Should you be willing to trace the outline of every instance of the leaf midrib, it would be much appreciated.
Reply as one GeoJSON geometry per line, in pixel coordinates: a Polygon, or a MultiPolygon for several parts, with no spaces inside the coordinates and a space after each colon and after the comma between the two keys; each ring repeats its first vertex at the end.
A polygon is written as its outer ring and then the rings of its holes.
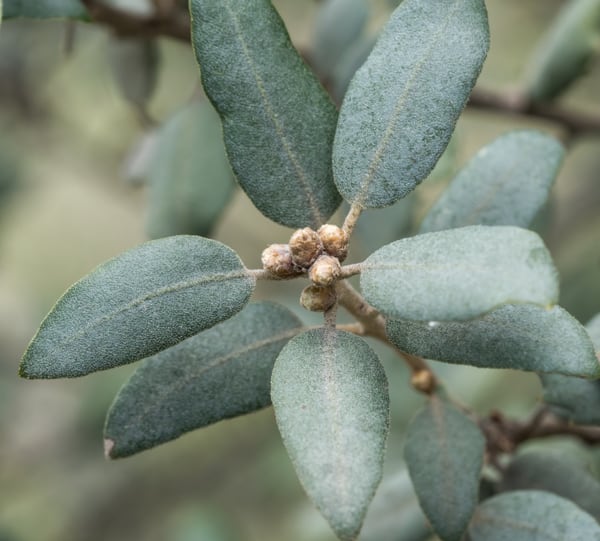
{"type": "Polygon", "coordinates": [[[290,339],[304,330],[304,327],[300,326],[285,331],[264,339],[233,350],[226,354],[215,357],[212,362],[200,367],[199,370],[191,374],[187,373],[185,377],[180,379],[175,383],[171,385],[164,385],[161,389],[160,393],[153,395],[152,401],[138,414],[130,420],[131,421],[123,426],[127,429],[137,424],[154,409],[160,409],[163,405],[163,399],[183,388],[191,382],[197,380],[208,371],[213,369],[241,356],[271,345],[284,340],[290,339]]]}
{"type": "Polygon", "coordinates": [[[331,429],[333,436],[335,454],[333,467],[334,475],[336,479],[336,487],[342,497],[339,507],[342,508],[347,504],[347,497],[348,493],[347,480],[343,473],[344,472],[347,453],[342,440],[340,428],[345,425],[344,420],[340,414],[340,406],[338,397],[340,396],[339,389],[336,384],[336,380],[334,368],[336,348],[336,341],[337,335],[335,329],[329,327],[324,328],[323,355],[323,374],[324,390],[327,403],[331,408],[331,429]]]}
{"type": "Polygon", "coordinates": [[[136,298],[119,307],[119,308],[92,320],[86,325],[82,327],[76,332],[71,334],[54,346],[48,354],[49,358],[53,356],[57,353],[64,350],[72,343],[94,329],[117,316],[142,305],[147,302],[162,296],[181,292],[204,284],[213,283],[242,278],[252,279],[251,275],[244,269],[225,273],[221,273],[208,275],[204,275],[196,279],[177,282],[153,291],[141,297],[136,298]]]}
{"type": "Polygon", "coordinates": [[[448,443],[448,439],[446,421],[444,417],[445,409],[440,399],[435,396],[431,398],[431,413],[436,433],[438,436],[440,454],[438,458],[442,474],[443,492],[445,497],[441,498],[440,505],[442,509],[442,515],[447,523],[456,517],[458,510],[453,509],[453,503],[455,492],[451,490],[451,487],[456,485],[455,481],[454,468],[448,443]],[[451,494],[450,498],[446,497],[451,494]]]}
{"type": "Polygon", "coordinates": [[[409,94],[412,89],[426,62],[432,54],[434,46],[436,45],[442,33],[448,26],[451,18],[455,15],[459,4],[462,0],[455,0],[452,8],[435,33],[429,45],[421,58],[415,66],[411,75],[406,83],[403,91],[397,101],[390,119],[382,137],[379,142],[367,171],[361,183],[361,189],[355,202],[358,206],[363,206],[368,196],[368,191],[377,169],[386,151],[409,94]]]}

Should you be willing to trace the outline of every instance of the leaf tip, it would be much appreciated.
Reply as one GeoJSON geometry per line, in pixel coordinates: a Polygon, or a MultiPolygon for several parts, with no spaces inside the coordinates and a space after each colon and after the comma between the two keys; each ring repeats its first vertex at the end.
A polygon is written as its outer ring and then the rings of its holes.
{"type": "Polygon", "coordinates": [[[35,370],[32,370],[29,354],[29,349],[24,354],[21,360],[19,365],[18,372],[19,377],[26,379],[38,379],[41,377],[35,373],[35,370]]]}
{"type": "Polygon", "coordinates": [[[105,438],[104,441],[104,454],[106,459],[112,459],[116,458],[112,453],[113,450],[115,446],[115,441],[109,438],[105,438]]]}

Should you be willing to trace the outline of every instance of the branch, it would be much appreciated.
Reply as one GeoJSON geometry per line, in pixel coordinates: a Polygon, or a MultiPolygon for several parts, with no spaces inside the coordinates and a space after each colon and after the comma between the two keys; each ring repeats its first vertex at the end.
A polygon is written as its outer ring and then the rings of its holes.
{"type": "Polygon", "coordinates": [[[589,445],[600,445],[600,427],[579,425],[574,424],[555,415],[545,408],[540,408],[529,420],[523,421],[508,419],[500,412],[494,411],[486,418],[480,419],[479,426],[486,437],[488,454],[494,459],[500,454],[514,452],[517,447],[528,440],[563,435],[574,437],[589,445]]]}
{"type": "Polygon", "coordinates": [[[468,107],[497,112],[503,112],[515,115],[532,117],[549,120],[558,123],[567,131],[570,136],[594,133],[600,133],[600,116],[580,113],[566,109],[552,103],[533,103],[525,96],[516,92],[499,92],[482,88],[474,88],[468,103],[468,107]]]}
{"type": "Polygon", "coordinates": [[[190,19],[187,11],[175,8],[168,10],[160,10],[149,16],[137,14],[105,4],[100,0],[82,0],[89,13],[92,22],[109,27],[119,37],[148,37],[167,36],[190,44],[190,19]]]}
{"type": "Polygon", "coordinates": [[[360,322],[360,326],[352,325],[351,332],[376,338],[393,348],[406,362],[412,371],[411,384],[417,391],[427,394],[433,393],[438,385],[436,378],[424,359],[398,349],[388,340],[385,328],[385,318],[373,307],[346,281],[342,280],[336,283],[336,289],[339,304],[343,306],[360,322]]]}

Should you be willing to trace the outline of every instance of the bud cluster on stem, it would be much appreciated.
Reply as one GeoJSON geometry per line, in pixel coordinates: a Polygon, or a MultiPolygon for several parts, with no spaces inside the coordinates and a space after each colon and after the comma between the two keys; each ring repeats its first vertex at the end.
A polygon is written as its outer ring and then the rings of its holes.
{"type": "Polygon", "coordinates": [[[306,273],[313,284],[305,289],[302,293],[300,301],[305,308],[314,311],[326,311],[336,303],[335,283],[341,278],[341,262],[347,257],[349,236],[345,231],[336,225],[325,224],[316,231],[308,227],[296,230],[292,235],[288,244],[274,244],[269,246],[263,251],[261,259],[265,270],[274,276],[281,278],[287,278],[306,273]]]}

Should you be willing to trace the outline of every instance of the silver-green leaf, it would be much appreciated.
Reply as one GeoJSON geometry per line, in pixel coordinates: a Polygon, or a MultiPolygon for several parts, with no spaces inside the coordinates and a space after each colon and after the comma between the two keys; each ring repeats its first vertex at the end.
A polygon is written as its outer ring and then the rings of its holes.
{"type": "Polygon", "coordinates": [[[485,448],[485,439],[479,429],[468,417],[447,401],[434,395],[412,421],[408,429],[404,454],[412,481],[421,506],[442,541],[460,541],[478,502],[479,482],[485,448]]]}
{"type": "Polygon", "coordinates": [[[386,328],[389,339],[401,349],[413,354],[440,361],[490,368],[507,368],[538,372],[548,372],[592,378],[600,377],[600,364],[596,357],[593,346],[584,327],[566,311],[558,306],[547,309],[536,305],[518,304],[502,306],[476,319],[465,321],[439,322],[435,321],[426,322],[405,320],[388,320],[386,328]]]}
{"type": "Polygon", "coordinates": [[[541,490],[553,493],[574,502],[582,509],[600,521],[600,482],[581,466],[568,457],[562,457],[548,453],[526,452],[514,458],[509,465],[503,472],[501,482],[497,485],[500,492],[519,490],[541,490]]]}
{"type": "Polygon", "coordinates": [[[600,352],[600,314],[595,315],[586,325],[586,329],[595,347],[596,351],[600,352]]]}
{"type": "Polygon", "coordinates": [[[512,225],[527,228],[544,204],[557,174],[564,155],[564,148],[555,138],[537,131],[521,130],[505,134],[483,148],[454,179],[425,217],[421,226],[421,232],[430,232],[472,225],[512,225]]]}
{"type": "Polygon", "coordinates": [[[2,6],[2,18],[7,19],[20,17],[29,18],[38,18],[42,19],[49,18],[66,18],[85,19],[89,16],[86,8],[80,0],[4,0],[2,6]]]}
{"type": "Polygon", "coordinates": [[[595,519],[572,502],[548,492],[532,490],[508,492],[488,499],[476,510],[468,530],[469,541],[600,541],[600,527],[595,519]]]}
{"type": "Polygon", "coordinates": [[[572,83],[585,74],[589,63],[592,59],[600,36],[600,0],[570,0],[561,9],[551,27],[538,44],[525,71],[526,75],[525,85],[527,92],[532,99],[538,101],[551,100],[567,90],[572,83]]]}
{"type": "Polygon", "coordinates": [[[369,14],[368,2],[364,0],[327,0],[320,6],[314,25],[314,34],[312,50],[312,62],[317,72],[327,79],[332,79],[333,73],[340,61],[352,44],[358,40],[368,20],[369,14]]]}
{"type": "Polygon", "coordinates": [[[234,315],[247,303],[255,284],[255,279],[245,268],[235,252],[221,243],[200,237],[178,236],[145,243],[104,263],[71,287],[59,300],[43,322],[24,355],[20,369],[20,375],[30,378],[54,378],[79,376],[135,361],[167,348],[234,315]]]}
{"type": "Polygon", "coordinates": [[[342,201],[332,180],[331,151],[337,116],[335,108],[324,90],[293,47],[283,23],[269,0],[191,0],[192,40],[201,71],[204,88],[222,118],[225,143],[234,172],[242,187],[259,210],[270,219],[290,227],[318,226],[327,220],[342,201]]]}
{"type": "Polygon", "coordinates": [[[173,115],[161,128],[147,172],[150,194],[147,229],[150,237],[155,238],[179,234],[209,235],[232,195],[235,185],[222,140],[220,119],[208,101],[204,100],[190,104],[173,115]]]}
{"type": "Polygon", "coordinates": [[[363,208],[388,206],[405,196],[431,172],[448,143],[458,117],[464,107],[487,54],[489,39],[486,9],[483,0],[405,0],[392,15],[366,62],[356,73],[350,84],[342,105],[333,150],[333,165],[335,181],[344,199],[363,208]]]}
{"type": "MultiPolygon", "coordinates": [[[[544,402],[551,406],[552,410],[560,416],[580,424],[595,424],[600,425],[600,381],[596,380],[592,381],[578,377],[572,377],[556,374],[539,374],[544,388],[544,402]]],[[[587,323],[586,328],[596,351],[597,362],[600,363],[600,313],[587,323]]]]}
{"type": "Polygon", "coordinates": [[[124,457],[174,439],[189,431],[232,417],[255,411],[270,404],[270,383],[272,367],[278,354],[287,341],[302,330],[302,324],[294,314],[284,307],[271,303],[258,303],[249,305],[237,315],[145,360],[120,391],[109,411],[104,433],[107,453],[111,458],[124,457]]]}
{"type": "Polygon", "coordinates": [[[550,255],[541,239],[533,232],[509,226],[470,226],[403,239],[382,247],[365,260],[361,273],[361,286],[367,300],[391,319],[408,319],[424,321],[457,320],[473,318],[505,303],[531,303],[545,306],[556,304],[558,297],[558,277],[550,255]]]}
{"type": "Polygon", "coordinates": [[[389,400],[386,376],[376,355],[362,339],[352,334],[328,328],[308,331],[292,339],[281,352],[274,366],[272,378],[272,400],[279,429],[298,476],[306,491],[342,541],[356,540],[369,504],[381,479],[385,444],[389,426],[389,400]]]}

